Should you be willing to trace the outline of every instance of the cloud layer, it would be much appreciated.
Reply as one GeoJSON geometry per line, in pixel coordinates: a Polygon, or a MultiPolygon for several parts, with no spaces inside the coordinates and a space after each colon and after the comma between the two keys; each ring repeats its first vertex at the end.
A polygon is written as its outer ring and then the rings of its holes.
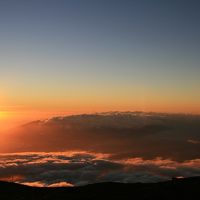
{"type": "Polygon", "coordinates": [[[113,155],[107,154],[99,154],[88,152],[52,152],[50,153],[26,153],[4,154],[0,154],[0,179],[3,180],[13,181],[32,186],[46,186],[50,187],[67,186],[76,186],[89,184],[99,182],[108,182],[112,181],[117,182],[131,183],[138,182],[154,182],[167,180],[173,177],[187,177],[200,175],[200,159],[189,160],[183,162],[179,162],[168,159],[156,158],[150,160],[146,160],[142,158],[117,159],[113,160],[113,155]]]}
{"type": "Polygon", "coordinates": [[[171,159],[180,161],[189,160],[200,158],[200,116],[191,115],[150,113],[132,112],[121,113],[115,112],[113,113],[108,113],[85,115],[78,115],[63,117],[56,117],[48,120],[32,122],[21,127],[13,133],[7,134],[7,137],[0,141],[0,152],[23,152],[40,151],[44,152],[67,151],[89,151],[114,154],[117,158],[128,158],[131,156],[138,157],[142,157],[146,159],[152,159],[156,157],[171,158],[171,159]]]}
{"type": "Polygon", "coordinates": [[[64,117],[58,117],[43,121],[38,121],[27,124],[21,127],[15,132],[7,134],[3,140],[1,137],[0,144],[0,180],[6,180],[13,181],[33,186],[46,186],[50,187],[63,186],[75,186],[88,184],[98,182],[106,182],[110,181],[123,182],[154,182],[167,180],[173,177],[187,177],[200,175],[200,116],[188,115],[174,115],[168,114],[131,112],[123,113],[114,112],[116,113],[108,113],[88,115],[79,115],[64,117]]]}

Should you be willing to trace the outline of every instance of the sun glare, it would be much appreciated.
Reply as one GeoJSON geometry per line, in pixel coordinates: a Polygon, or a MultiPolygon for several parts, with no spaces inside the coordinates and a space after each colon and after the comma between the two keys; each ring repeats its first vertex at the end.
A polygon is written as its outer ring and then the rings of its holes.
{"type": "Polygon", "coordinates": [[[3,111],[0,111],[0,119],[6,118],[7,116],[7,112],[3,111]]]}

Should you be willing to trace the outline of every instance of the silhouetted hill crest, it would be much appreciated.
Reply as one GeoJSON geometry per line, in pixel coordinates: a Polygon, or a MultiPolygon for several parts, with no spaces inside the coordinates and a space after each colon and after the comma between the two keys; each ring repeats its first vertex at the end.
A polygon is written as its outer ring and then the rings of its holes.
{"type": "Polygon", "coordinates": [[[60,199],[58,200],[71,199],[75,200],[84,199],[94,199],[98,200],[103,199],[119,199],[117,200],[139,199],[143,200],[152,199],[156,200],[159,199],[167,200],[176,199],[198,199],[199,195],[200,181],[200,177],[191,177],[193,178],[175,179],[169,181],[157,183],[135,183],[131,184],[121,183],[111,183],[113,182],[91,184],[86,186],[77,187],[55,188],[42,188],[30,187],[17,184],[13,183],[4,182],[0,182],[1,193],[0,194],[0,199],[8,199],[13,200],[22,199],[35,199],[40,200],[44,199],[49,200],[53,200],[60,199]]]}

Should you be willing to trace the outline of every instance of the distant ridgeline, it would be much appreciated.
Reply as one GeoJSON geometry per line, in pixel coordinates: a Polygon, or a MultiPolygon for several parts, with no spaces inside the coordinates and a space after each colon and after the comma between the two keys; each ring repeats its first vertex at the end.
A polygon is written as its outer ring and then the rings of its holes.
{"type": "Polygon", "coordinates": [[[76,200],[83,199],[97,199],[95,200],[110,199],[127,200],[131,199],[150,200],[158,200],[162,199],[164,200],[181,199],[185,200],[186,199],[190,200],[194,199],[198,199],[199,195],[200,181],[200,177],[193,177],[195,178],[179,179],[174,179],[170,181],[158,183],[150,183],[146,184],[142,183],[129,184],[117,183],[99,183],[91,185],[80,187],[52,188],[38,188],[25,186],[13,183],[4,182],[0,182],[0,188],[1,190],[0,195],[0,199],[4,200],[19,200],[17,199],[26,200],[24,199],[36,200],[34,199],[41,200],[45,199],[48,200],[54,200],[58,199],[61,200],[72,199],[76,200]]]}

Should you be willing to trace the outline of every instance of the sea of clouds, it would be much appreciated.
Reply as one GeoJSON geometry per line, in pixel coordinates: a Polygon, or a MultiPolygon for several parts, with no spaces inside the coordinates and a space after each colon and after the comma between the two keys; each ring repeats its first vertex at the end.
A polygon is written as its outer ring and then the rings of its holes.
{"type": "Polygon", "coordinates": [[[126,159],[113,159],[113,155],[87,152],[53,152],[47,153],[39,152],[35,153],[18,153],[0,154],[0,180],[13,181],[32,186],[37,186],[41,187],[45,186],[49,187],[66,186],[77,186],[90,184],[100,182],[121,182],[125,183],[146,182],[155,182],[168,180],[174,177],[183,177],[200,176],[200,159],[188,160],[183,162],[179,162],[168,159],[156,158],[149,160],[137,157],[126,159]]]}
{"type": "Polygon", "coordinates": [[[99,182],[108,182],[112,181],[117,182],[131,183],[136,182],[155,182],[168,180],[174,177],[183,177],[200,176],[200,116],[191,115],[130,112],[121,113],[117,112],[111,113],[107,113],[84,115],[78,115],[63,117],[57,117],[47,120],[31,122],[20,127],[16,130],[0,138],[0,180],[14,181],[23,184],[35,186],[46,186],[50,187],[61,186],[76,186],[89,184],[99,182]]]}

